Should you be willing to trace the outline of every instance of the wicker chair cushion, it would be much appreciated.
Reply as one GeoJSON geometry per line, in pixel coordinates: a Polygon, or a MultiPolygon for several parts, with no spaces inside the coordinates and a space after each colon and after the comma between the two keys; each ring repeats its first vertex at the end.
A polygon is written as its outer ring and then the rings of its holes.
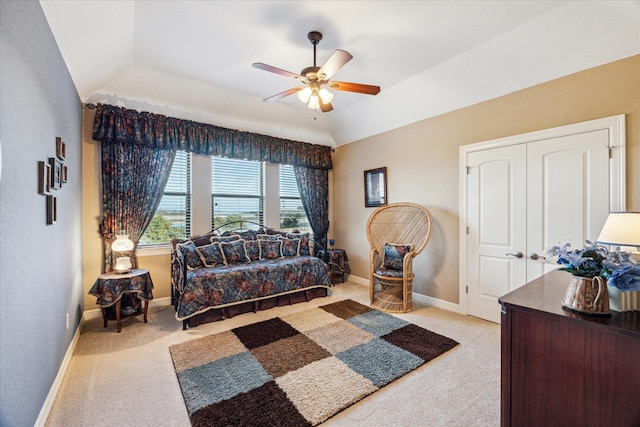
{"type": "Polygon", "coordinates": [[[401,271],[403,268],[403,261],[405,255],[413,250],[413,244],[401,244],[385,243],[384,255],[384,259],[383,266],[388,269],[399,270],[401,271]]]}
{"type": "Polygon", "coordinates": [[[386,268],[382,265],[381,267],[375,270],[374,272],[376,275],[393,278],[403,278],[403,271],[401,270],[392,269],[386,268]]]}

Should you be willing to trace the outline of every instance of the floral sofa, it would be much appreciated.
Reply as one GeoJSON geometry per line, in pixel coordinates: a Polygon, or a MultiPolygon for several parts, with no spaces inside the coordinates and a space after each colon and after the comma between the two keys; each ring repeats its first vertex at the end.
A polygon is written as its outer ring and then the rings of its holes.
{"type": "Polygon", "coordinates": [[[219,320],[243,313],[267,309],[272,307],[306,301],[327,295],[330,288],[330,278],[327,264],[313,255],[313,242],[307,233],[288,233],[267,229],[225,233],[221,237],[216,232],[184,240],[173,240],[171,268],[172,302],[176,310],[176,319],[183,322],[183,329],[207,322],[219,320]]]}

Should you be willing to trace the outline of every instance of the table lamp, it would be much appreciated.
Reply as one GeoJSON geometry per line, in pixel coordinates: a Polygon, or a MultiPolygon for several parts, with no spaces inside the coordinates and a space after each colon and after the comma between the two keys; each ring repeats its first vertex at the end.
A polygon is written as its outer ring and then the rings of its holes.
{"type": "MultiPolygon", "coordinates": [[[[113,253],[128,253],[134,249],[134,243],[130,240],[128,235],[124,234],[120,234],[112,244],[111,248],[113,253]]],[[[128,254],[125,256],[121,256],[116,258],[114,268],[115,272],[120,274],[128,272],[132,267],[130,257],[128,254]]]]}
{"type": "Polygon", "coordinates": [[[619,246],[624,247],[636,247],[636,251],[640,244],[640,212],[610,212],[603,228],[596,242],[602,244],[619,246]]]}

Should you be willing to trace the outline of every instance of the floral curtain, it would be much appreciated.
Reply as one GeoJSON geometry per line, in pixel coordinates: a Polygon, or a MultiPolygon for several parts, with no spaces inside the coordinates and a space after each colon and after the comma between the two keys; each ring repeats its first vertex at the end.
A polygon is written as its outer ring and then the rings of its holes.
{"type": "Polygon", "coordinates": [[[93,132],[93,139],[103,142],[120,142],[141,145],[160,149],[183,150],[197,154],[219,156],[230,158],[270,162],[276,164],[287,164],[317,169],[332,169],[331,147],[312,144],[241,131],[145,112],[139,112],[109,105],[98,104],[96,113],[93,132]]]}
{"type": "Polygon", "coordinates": [[[140,145],[117,142],[113,143],[106,143],[102,142],[102,151],[103,218],[100,224],[100,232],[105,243],[105,271],[111,271],[112,261],[111,244],[121,232],[127,234],[134,244],[134,250],[131,255],[132,264],[136,268],[135,248],[154,215],[161,200],[175,157],[175,150],[161,149],[140,145]]]}
{"type": "Polygon", "coordinates": [[[329,229],[328,208],[328,170],[324,169],[315,169],[303,167],[294,167],[294,170],[303,206],[314,234],[315,239],[321,241],[326,255],[326,237],[329,229]]]}

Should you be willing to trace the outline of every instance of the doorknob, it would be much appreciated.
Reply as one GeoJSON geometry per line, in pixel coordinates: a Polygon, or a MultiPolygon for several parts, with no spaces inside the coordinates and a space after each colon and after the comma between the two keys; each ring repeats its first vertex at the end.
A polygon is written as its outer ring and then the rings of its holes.
{"type": "Polygon", "coordinates": [[[530,256],[531,259],[534,260],[540,259],[542,260],[547,259],[543,256],[539,255],[536,253],[531,253],[530,256]]]}
{"type": "Polygon", "coordinates": [[[505,255],[509,256],[513,256],[517,258],[523,258],[524,254],[521,252],[516,252],[515,254],[511,253],[508,253],[505,255]]]}

